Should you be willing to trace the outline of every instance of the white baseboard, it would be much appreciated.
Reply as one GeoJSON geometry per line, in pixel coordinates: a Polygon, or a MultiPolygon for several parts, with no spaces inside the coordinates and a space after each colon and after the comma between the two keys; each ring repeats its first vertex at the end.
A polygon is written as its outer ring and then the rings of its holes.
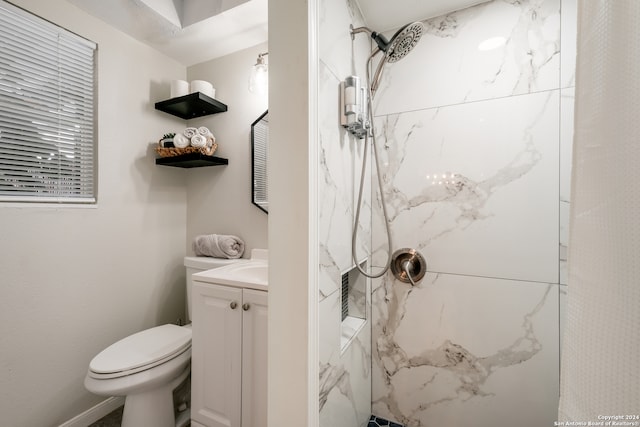
{"type": "Polygon", "coordinates": [[[58,427],[87,427],[115,410],[124,404],[125,398],[123,397],[111,397],[62,424],[58,427]]]}

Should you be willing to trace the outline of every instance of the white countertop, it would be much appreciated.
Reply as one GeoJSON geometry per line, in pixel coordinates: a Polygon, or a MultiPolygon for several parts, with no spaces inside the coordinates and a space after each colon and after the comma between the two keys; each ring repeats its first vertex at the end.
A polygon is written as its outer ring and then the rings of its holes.
{"type": "Polygon", "coordinates": [[[268,263],[267,259],[253,258],[251,260],[239,261],[230,265],[201,272],[192,275],[193,282],[202,283],[214,284],[266,291],[268,291],[268,263]]]}

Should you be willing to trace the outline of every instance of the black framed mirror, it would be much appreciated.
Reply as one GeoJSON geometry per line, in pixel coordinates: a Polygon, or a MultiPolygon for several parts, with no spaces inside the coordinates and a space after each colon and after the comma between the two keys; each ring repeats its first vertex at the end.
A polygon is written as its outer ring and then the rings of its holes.
{"type": "Polygon", "coordinates": [[[268,140],[268,109],[252,123],[251,128],[252,175],[252,203],[266,213],[268,213],[268,181],[267,176],[268,140]]]}

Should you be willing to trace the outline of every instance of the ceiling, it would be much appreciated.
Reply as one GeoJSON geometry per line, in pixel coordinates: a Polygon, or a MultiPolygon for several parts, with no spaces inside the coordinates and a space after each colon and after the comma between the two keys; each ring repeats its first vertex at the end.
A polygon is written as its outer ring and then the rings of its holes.
{"type": "Polygon", "coordinates": [[[356,0],[360,6],[362,12],[368,27],[376,31],[381,32],[398,28],[408,23],[442,15],[454,11],[464,9],[471,6],[488,1],[489,0],[397,0],[391,1],[369,0],[356,0]]]}
{"type": "MultiPolygon", "coordinates": [[[[67,0],[88,13],[115,27],[183,64],[189,66],[229,54],[268,41],[268,0],[67,0]]],[[[391,1],[369,0],[356,0],[359,4],[368,27],[380,32],[397,28],[407,23],[440,15],[481,3],[488,0],[397,0],[391,1]]]]}
{"type": "Polygon", "coordinates": [[[185,66],[189,66],[232,53],[267,41],[268,35],[267,29],[268,5],[267,0],[85,0],[67,0],[79,8],[130,35],[136,39],[166,54],[185,66]]]}

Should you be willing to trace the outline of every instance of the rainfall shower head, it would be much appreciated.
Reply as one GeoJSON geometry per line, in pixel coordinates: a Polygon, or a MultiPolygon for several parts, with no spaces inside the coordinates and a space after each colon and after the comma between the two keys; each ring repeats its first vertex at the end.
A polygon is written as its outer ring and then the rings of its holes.
{"type": "Polygon", "coordinates": [[[384,52],[384,57],[378,64],[373,80],[369,83],[372,96],[376,92],[385,63],[391,63],[396,62],[403,58],[415,47],[422,35],[424,30],[424,25],[420,22],[414,22],[406,25],[399,29],[393,36],[391,40],[387,40],[385,36],[369,29],[368,27],[351,28],[351,34],[353,39],[355,34],[363,32],[369,34],[372,39],[376,42],[378,48],[370,56],[369,61],[380,52],[384,52]]]}
{"type": "Polygon", "coordinates": [[[405,26],[396,32],[389,43],[386,49],[382,49],[386,52],[386,62],[396,62],[405,57],[417,44],[423,33],[424,27],[422,22],[414,22],[405,26]]]}
{"type": "Polygon", "coordinates": [[[352,37],[357,33],[364,32],[369,34],[371,38],[375,41],[380,51],[385,52],[385,60],[389,62],[395,62],[401,59],[409,53],[416,45],[423,33],[424,27],[422,22],[415,22],[406,25],[401,28],[392,36],[391,40],[387,40],[385,36],[366,27],[352,28],[352,37]]]}

